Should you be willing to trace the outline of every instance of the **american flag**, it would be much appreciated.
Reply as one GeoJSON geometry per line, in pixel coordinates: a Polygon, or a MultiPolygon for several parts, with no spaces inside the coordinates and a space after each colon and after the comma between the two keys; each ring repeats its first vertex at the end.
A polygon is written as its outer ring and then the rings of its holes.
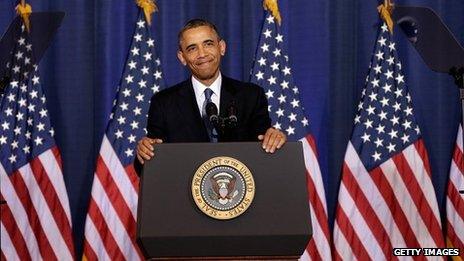
{"type": "Polygon", "coordinates": [[[137,141],[146,134],[145,129],[150,98],[163,87],[162,76],[159,59],[156,57],[154,41],[150,35],[149,28],[142,13],[140,13],[123,74],[108,126],[103,139],[97,162],[85,228],[84,257],[90,260],[141,260],[143,256],[138,247],[135,239],[139,181],[133,166],[133,162],[135,158],[137,141]]]}
{"type": "Polygon", "coordinates": [[[442,235],[440,217],[434,188],[431,179],[431,173],[426,150],[413,111],[413,107],[397,53],[395,43],[386,25],[384,23],[379,29],[371,64],[354,123],[353,133],[347,147],[342,173],[334,230],[335,259],[347,259],[374,260],[397,259],[392,254],[392,248],[431,247],[443,247],[444,243],[442,235]]]}
{"type": "Polygon", "coordinates": [[[446,227],[447,243],[448,247],[460,248],[461,250],[460,256],[464,259],[464,195],[459,192],[464,193],[464,169],[462,127],[460,126],[457,136],[454,153],[451,164],[449,180],[447,192],[446,205],[446,210],[447,222],[446,227]]]}
{"type": "Polygon", "coordinates": [[[71,218],[68,198],[62,172],[61,156],[54,139],[54,131],[51,125],[46,105],[46,99],[41,86],[38,68],[34,62],[31,42],[28,34],[23,27],[15,44],[12,61],[7,66],[11,74],[11,81],[7,87],[1,100],[0,119],[0,155],[1,199],[7,202],[1,204],[1,260],[74,260],[74,248],[72,238],[71,218]]]}
{"type": "Polygon", "coordinates": [[[284,37],[281,32],[279,24],[277,25],[274,17],[270,12],[266,11],[266,19],[264,20],[251,77],[251,81],[263,87],[268,100],[268,110],[275,128],[281,130],[287,134],[289,140],[294,141],[301,141],[303,145],[305,163],[307,171],[307,184],[309,195],[308,203],[310,208],[313,231],[313,236],[301,258],[304,260],[308,259],[317,260],[331,260],[331,255],[329,242],[330,238],[328,223],[326,201],[323,182],[317,158],[315,141],[309,133],[308,127],[309,123],[305,116],[303,107],[300,101],[298,87],[294,85],[292,73],[288,57],[284,48],[284,37]]]}

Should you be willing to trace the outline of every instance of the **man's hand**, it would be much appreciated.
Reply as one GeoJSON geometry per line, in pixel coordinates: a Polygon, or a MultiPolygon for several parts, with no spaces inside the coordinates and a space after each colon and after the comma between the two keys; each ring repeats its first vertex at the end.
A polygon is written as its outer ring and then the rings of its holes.
{"type": "Polygon", "coordinates": [[[144,164],[144,160],[150,160],[154,155],[154,145],[157,144],[164,142],[160,139],[152,139],[147,137],[143,137],[138,143],[137,148],[137,157],[141,164],[144,164]]]}
{"type": "Polygon", "coordinates": [[[267,152],[274,153],[276,149],[280,149],[285,143],[287,139],[285,134],[279,130],[278,130],[274,128],[269,128],[264,135],[260,135],[259,134],[258,139],[263,141],[262,144],[263,149],[267,152]]]}

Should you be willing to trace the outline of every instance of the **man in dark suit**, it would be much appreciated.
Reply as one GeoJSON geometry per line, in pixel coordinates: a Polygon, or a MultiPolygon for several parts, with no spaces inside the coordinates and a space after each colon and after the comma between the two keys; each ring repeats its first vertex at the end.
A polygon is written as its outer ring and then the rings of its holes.
{"type": "Polygon", "coordinates": [[[183,65],[188,67],[192,74],[190,79],[162,91],[152,97],[148,118],[147,130],[148,135],[140,140],[137,147],[137,157],[142,164],[154,156],[154,147],[157,143],[168,142],[200,142],[233,141],[256,141],[261,140],[263,149],[267,152],[272,153],[286,142],[286,135],[279,130],[271,127],[271,121],[268,114],[268,104],[262,88],[254,84],[237,81],[222,75],[219,69],[221,57],[225,55],[226,43],[220,37],[216,28],[212,23],[201,19],[193,19],[188,22],[179,33],[179,49],[177,56],[183,65]],[[206,115],[207,108],[212,102],[218,108],[220,118],[226,118],[232,115],[237,117],[237,123],[222,128],[211,123],[206,115]]]}

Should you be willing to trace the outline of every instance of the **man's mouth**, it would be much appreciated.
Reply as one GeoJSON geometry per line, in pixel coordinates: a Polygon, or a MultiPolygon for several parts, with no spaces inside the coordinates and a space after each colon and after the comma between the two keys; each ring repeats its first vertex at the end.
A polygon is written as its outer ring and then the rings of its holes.
{"type": "Polygon", "coordinates": [[[206,65],[208,65],[213,61],[209,60],[207,61],[205,61],[197,62],[196,65],[202,67],[206,65]]]}

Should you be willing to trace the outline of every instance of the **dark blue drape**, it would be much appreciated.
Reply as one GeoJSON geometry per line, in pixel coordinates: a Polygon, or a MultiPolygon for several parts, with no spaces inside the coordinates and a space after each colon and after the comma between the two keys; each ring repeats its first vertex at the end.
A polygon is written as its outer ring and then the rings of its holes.
{"type": "MultiPolygon", "coordinates": [[[[138,9],[133,0],[87,0],[77,1],[55,0],[28,0],[34,11],[65,11],[66,15],[62,26],[40,64],[43,85],[47,96],[52,122],[55,126],[57,142],[62,152],[65,179],[71,205],[75,242],[80,253],[82,244],[84,223],[96,158],[128,49],[138,9]]],[[[341,167],[347,142],[350,136],[355,109],[366,74],[374,42],[378,17],[376,10],[377,0],[332,0],[326,1],[306,0],[281,0],[279,4],[283,20],[282,27],[289,52],[295,82],[300,88],[303,103],[318,145],[319,154],[326,190],[330,219],[333,220],[341,167]]],[[[262,0],[215,0],[157,0],[160,12],[155,14],[152,28],[167,85],[172,85],[187,77],[188,73],[176,59],[177,41],[177,32],[189,18],[202,17],[215,22],[227,44],[227,53],[223,62],[222,73],[238,79],[248,80],[254,54],[263,17],[262,0]]],[[[443,212],[444,194],[457,125],[461,116],[458,92],[450,76],[438,74],[429,70],[415,51],[407,42],[398,28],[396,37],[415,109],[429,155],[438,199],[443,212]]],[[[396,4],[428,6],[436,10],[460,42],[464,44],[464,2],[460,0],[397,0],[396,4]]],[[[4,31],[14,16],[15,0],[1,0],[0,5],[0,32],[4,31]]]]}

